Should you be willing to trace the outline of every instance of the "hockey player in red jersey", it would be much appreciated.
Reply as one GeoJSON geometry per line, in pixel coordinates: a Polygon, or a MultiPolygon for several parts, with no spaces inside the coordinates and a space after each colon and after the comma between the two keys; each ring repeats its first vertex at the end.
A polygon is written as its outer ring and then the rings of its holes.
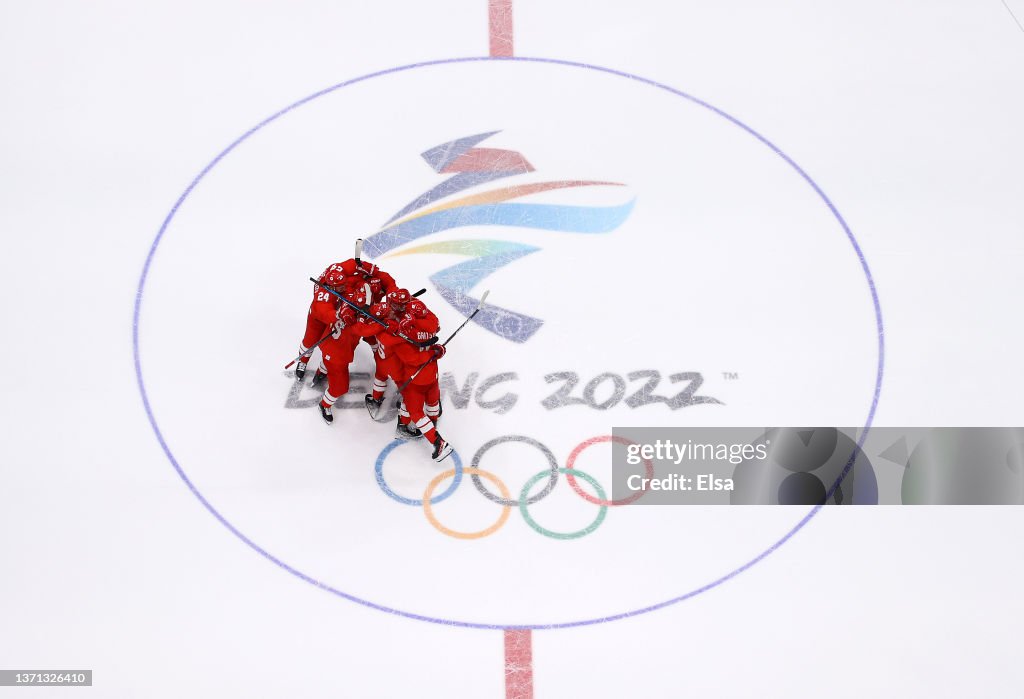
{"type": "Polygon", "coordinates": [[[440,414],[440,395],[438,380],[437,360],[444,356],[445,346],[435,343],[439,326],[436,316],[424,307],[415,311],[421,318],[408,312],[399,325],[399,332],[420,343],[420,347],[407,342],[394,345],[394,352],[403,365],[403,381],[409,381],[402,391],[403,406],[400,411],[398,433],[400,437],[408,438],[418,434],[410,430],[410,423],[416,426],[419,433],[433,445],[432,459],[439,463],[453,451],[437,430],[436,424],[440,414]]]}
{"type": "Polygon", "coordinates": [[[396,289],[389,292],[384,300],[373,314],[386,320],[393,321],[390,325],[390,333],[382,332],[367,340],[374,351],[375,369],[372,393],[365,396],[366,406],[372,417],[376,417],[382,402],[387,380],[390,376],[399,385],[401,381],[399,377],[402,365],[394,354],[393,346],[406,341],[393,334],[406,312],[407,306],[411,301],[420,302],[412,297],[406,289],[396,289]],[[369,340],[376,340],[376,344],[369,340]]]}
{"type": "MultiPolygon", "coordinates": [[[[415,319],[423,321],[425,325],[439,329],[439,322],[435,314],[420,300],[414,297],[407,306],[407,315],[415,319]]],[[[424,412],[436,425],[441,415],[440,391],[436,379],[436,364],[434,370],[435,379],[433,387],[429,390],[425,396],[424,412]]],[[[436,344],[436,329],[432,338],[436,344]]],[[[442,353],[445,348],[440,348],[442,353]]]]}
{"type": "MultiPolygon", "coordinates": [[[[349,366],[353,359],[354,351],[361,338],[375,333],[382,327],[375,323],[359,323],[361,314],[348,304],[344,304],[336,311],[337,318],[332,326],[331,336],[321,345],[322,360],[313,383],[318,383],[318,379],[327,378],[327,386],[318,407],[322,417],[329,425],[333,422],[332,405],[349,390],[349,366]]],[[[355,290],[344,293],[346,299],[362,309],[366,309],[366,295],[364,291],[355,290]]]]}
{"type": "Polygon", "coordinates": [[[301,357],[298,362],[295,371],[296,377],[301,380],[305,375],[307,364],[315,344],[323,338],[329,327],[335,323],[341,302],[329,290],[341,293],[344,287],[344,275],[338,271],[334,270],[335,265],[331,265],[320,277],[318,285],[314,287],[313,298],[308,313],[305,333],[300,344],[301,357]]]}
{"type": "Polygon", "coordinates": [[[387,293],[399,287],[392,276],[382,270],[376,265],[361,260],[357,263],[355,259],[351,258],[342,262],[333,264],[325,270],[325,274],[332,272],[343,274],[345,288],[349,290],[360,287],[364,284],[369,284],[372,298],[368,302],[372,304],[381,301],[387,293]]]}
{"type": "MultiPolygon", "coordinates": [[[[297,379],[303,379],[314,346],[324,335],[336,319],[335,314],[340,302],[327,288],[339,293],[358,290],[364,291],[368,288],[371,299],[367,303],[374,303],[381,300],[388,292],[397,288],[395,281],[388,273],[382,271],[375,265],[353,259],[329,265],[319,277],[318,284],[314,289],[313,299],[308,313],[305,333],[300,344],[301,357],[296,365],[295,374],[297,379]]],[[[372,348],[374,343],[370,342],[372,348]]]]}

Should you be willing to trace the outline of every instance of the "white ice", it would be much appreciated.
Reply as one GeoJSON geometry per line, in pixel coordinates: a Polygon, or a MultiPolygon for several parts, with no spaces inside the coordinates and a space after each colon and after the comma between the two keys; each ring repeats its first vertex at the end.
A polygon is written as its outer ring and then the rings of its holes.
{"type": "MultiPolygon", "coordinates": [[[[634,610],[694,590],[743,564],[784,535],[805,513],[792,508],[612,508],[597,532],[576,541],[555,541],[532,532],[516,510],[494,536],[470,542],[442,536],[417,509],[388,499],[374,481],[373,460],[391,438],[391,424],[371,424],[363,409],[343,410],[327,429],[312,408],[285,409],[292,383],[281,368],[296,352],[314,275],[439,179],[417,154],[448,139],[500,128],[483,146],[521,151],[537,171],[493,186],[563,179],[612,179],[626,187],[535,195],[534,203],[610,205],[636,197],[634,213],[620,229],[602,236],[476,227],[446,231],[438,239],[513,239],[542,249],[487,278],[492,302],[546,319],[536,337],[518,346],[470,325],[442,363],[458,383],[508,372],[518,375],[460,409],[447,398],[442,427],[465,461],[489,438],[518,433],[542,440],[561,463],[580,441],[624,424],[863,424],[872,401],[878,361],[875,316],[862,268],[835,216],[796,171],[750,134],[689,100],[623,77],[559,65],[464,63],[386,75],[326,94],[258,131],[209,171],[176,212],[150,265],[137,332],[147,396],[167,445],[201,496],[254,544],[328,588],[409,613],[481,624],[556,624],[634,610]],[[543,409],[546,373],[575,370],[582,380],[646,369],[701,372],[721,405],[543,409]],[[508,391],[519,397],[506,414],[480,406],[508,391]]],[[[399,6],[108,2],[89,6],[7,4],[0,22],[2,187],[4,359],[0,504],[0,669],[94,669],[93,696],[502,696],[502,633],[415,621],[358,605],[290,574],[249,547],[211,515],[175,472],[149,425],[133,370],[132,323],[139,277],[157,231],[181,194],[211,159],[262,119],[317,90],[389,67],[487,52],[485,3],[403,3],[399,6]]],[[[1022,2],[722,4],[516,1],[516,53],[606,66],[664,83],[722,109],[774,143],[821,187],[854,232],[874,275],[885,323],[886,363],[876,423],[887,425],[1021,424],[1021,295],[1024,30],[1022,2]]],[[[534,633],[536,696],[1016,696],[1023,567],[1019,508],[832,508],[756,567],[706,594],[629,621],[534,633]]],[[[390,456],[384,472],[395,491],[415,499],[438,472],[424,444],[409,444],[390,456]]],[[[500,513],[467,479],[435,513],[450,528],[480,529],[500,513]]],[[[530,513],[551,529],[579,529],[597,513],[563,483],[530,513]]],[[[498,447],[482,462],[515,492],[545,464],[534,450],[517,443],[498,447]]],[[[454,256],[411,255],[379,261],[403,283],[418,289],[454,256]]],[[[578,467],[607,481],[604,445],[582,455],[578,467]]],[[[448,332],[462,320],[431,288],[426,297],[448,332]]],[[[370,355],[361,347],[354,371],[368,372],[370,355]]]]}

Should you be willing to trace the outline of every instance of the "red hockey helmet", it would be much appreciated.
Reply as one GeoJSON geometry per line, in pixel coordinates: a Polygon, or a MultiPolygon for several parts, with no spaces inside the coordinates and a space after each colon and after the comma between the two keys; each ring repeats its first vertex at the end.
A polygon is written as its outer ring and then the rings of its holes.
{"type": "Polygon", "coordinates": [[[363,288],[356,287],[346,290],[344,293],[345,298],[357,306],[361,308],[366,306],[368,302],[365,292],[363,288]]]}
{"type": "Polygon", "coordinates": [[[416,319],[426,318],[431,313],[423,302],[417,298],[412,298],[406,306],[406,312],[412,317],[416,319]]]}
{"type": "Polygon", "coordinates": [[[387,299],[389,303],[397,313],[404,313],[406,309],[406,306],[412,298],[408,290],[401,288],[389,292],[387,295],[387,299]]]}
{"type": "Polygon", "coordinates": [[[400,319],[400,314],[396,314],[386,299],[385,300],[375,303],[370,306],[369,312],[375,317],[384,321],[392,321],[400,319]]]}
{"type": "Polygon", "coordinates": [[[321,277],[321,284],[336,291],[340,291],[344,285],[345,279],[345,275],[343,271],[335,265],[330,266],[321,277]]]}

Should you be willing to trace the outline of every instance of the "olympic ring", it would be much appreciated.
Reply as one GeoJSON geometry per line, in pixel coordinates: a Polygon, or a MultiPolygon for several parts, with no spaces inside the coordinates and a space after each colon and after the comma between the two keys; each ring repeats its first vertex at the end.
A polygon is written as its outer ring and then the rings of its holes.
{"type": "MultiPolygon", "coordinates": [[[[407,442],[397,440],[386,446],[376,459],[375,472],[377,482],[386,495],[403,504],[422,507],[427,520],[436,529],[447,536],[467,540],[484,538],[494,533],[505,524],[513,506],[518,508],[528,526],[541,535],[560,540],[569,540],[583,537],[597,529],[606,517],[608,507],[629,504],[643,495],[645,491],[640,491],[628,497],[617,500],[607,500],[605,491],[594,477],[576,468],[575,463],[580,453],[593,444],[608,442],[631,444],[627,439],[611,435],[603,435],[590,438],[576,446],[570,454],[564,468],[559,468],[554,454],[541,442],[522,435],[506,435],[492,439],[479,448],[473,458],[471,467],[464,468],[457,452],[453,452],[455,466],[433,478],[427,486],[422,499],[412,499],[396,494],[387,484],[383,475],[383,466],[390,452],[407,442]],[[585,528],[574,532],[557,532],[547,529],[536,522],[528,512],[528,506],[534,504],[550,494],[557,483],[559,473],[564,474],[574,491],[584,499],[601,507],[596,519],[585,528]],[[459,488],[464,473],[469,475],[478,491],[490,500],[502,506],[502,512],[495,524],[476,532],[460,532],[440,524],[431,507],[451,496],[459,488]],[[547,458],[550,468],[540,472],[527,481],[517,500],[511,499],[507,486],[494,474],[478,467],[484,454],[493,447],[506,442],[522,442],[537,447],[547,458]],[[549,483],[536,495],[530,496],[530,490],[546,473],[549,477],[549,483]],[[597,497],[585,492],[577,481],[578,476],[594,487],[597,497]],[[439,495],[433,496],[434,491],[446,478],[452,478],[452,483],[439,495]],[[493,493],[483,484],[482,479],[490,480],[500,490],[500,496],[493,493]]],[[[647,476],[653,478],[654,470],[651,459],[644,459],[647,476]]]]}
{"type": "MultiPolygon", "coordinates": [[[[607,505],[602,505],[596,518],[589,526],[575,532],[562,533],[549,530],[539,525],[529,514],[527,508],[527,496],[531,487],[547,473],[542,471],[530,479],[523,488],[519,501],[519,509],[526,523],[537,532],[554,539],[566,540],[580,538],[596,530],[604,520],[608,509],[607,505]]],[[[576,470],[574,474],[589,482],[595,489],[602,500],[605,496],[605,492],[594,478],[584,472],[576,470]]],[[[569,475],[570,468],[560,468],[559,472],[569,475]]]]}
{"type": "MultiPolygon", "coordinates": [[[[627,497],[616,500],[607,500],[599,493],[600,497],[596,498],[583,491],[576,481],[574,474],[583,473],[573,468],[579,454],[593,444],[605,442],[613,442],[623,444],[633,444],[634,442],[623,437],[608,435],[603,435],[588,439],[577,446],[570,454],[567,460],[565,469],[566,479],[575,492],[590,503],[605,506],[619,506],[629,504],[637,500],[645,494],[646,489],[641,490],[627,497]]],[[[654,468],[651,459],[644,459],[646,475],[649,480],[654,478],[654,468]]]]}
{"type": "MultiPolygon", "coordinates": [[[[471,465],[472,469],[478,470],[483,455],[493,447],[506,442],[519,442],[529,444],[539,449],[545,456],[549,464],[549,483],[543,490],[528,500],[527,504],[534,504],[550,494],[557,483],[559,471],[557,460],[549,449],[537,440],[521,435],[506,435],[492,439],[479,448],[472,460],[471,465]]],[[[488,490],[481,480],[479,476],[474,474],[471,478],[477,490],[491,501],[504,506],[516,506],[520,503],[507,497],[501,499],[488,490]]],[[[467,468],[467,473],[471,472],[467,468]]]]}
{"type": "MultiPolygon", "coordinates": [[[[383,449],[377,458],[375,466],[375,474],[377,483],[386,495],[403,504],[415,506],[421,506],[423,501],[404,497],[394,492],[387,484],[383,475],[383,465],[388,455],[395,449],[408,442],[400,440],[395,440],[383,449]]],[[[461,483],[463,471],[462,463],[457,451],[453,451],[451,455],[455,464],[455,468],[450,470],[454,477],[452,484],[443,492],[432,500],[433,505],[440,502],[452,495],[461,483]]]]}
{"type": "MultiPolygon", "coordinates": [[[[467,540],[483,538],[495,532],[505,524],[511,512],[511,506],[503,506],[502,512],[497,521],[488,528],[475,532],[460,532],[444,526],[434,516],[431,505],[432,498],[431,494],[440,482],[449,477],[456,476],[457,481],[458,468],[445,471],[434,478],[425,489],[422,501],[422,505],[425,515],[432,526],[442,533],[452,537],[467,540]]],[[[494,474],[471,467],[464,469],[464,472],[476,477],[482,476],[490,480],[498,487],[504,498],[508,499],[510,494],[504,483],[494,474]]]]}

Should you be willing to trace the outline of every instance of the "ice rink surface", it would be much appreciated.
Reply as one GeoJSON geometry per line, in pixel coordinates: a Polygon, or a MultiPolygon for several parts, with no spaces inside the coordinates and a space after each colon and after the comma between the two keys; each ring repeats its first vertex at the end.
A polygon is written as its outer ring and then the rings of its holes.
{"type": "Polygon", "coordinates": [[[93,669],[93,688],[36,690],[108,697],[861,697],[1020,697],[1024,512],[1018,507],[850,507],[694,508],[597,506],[574,493],[565,475],[528,509],[488,501],[477,489],[515,501],[541,493],[551,468],[574,467],[607,485],[609,445],[592,441],[623,425],[1021,425],[1024,147],[1024,3],[622,3],[515,0],[513,59],[490,57],[487,2],[364,3],[3,3],[0,19],[4,351],[0,504],[0,669],[93,669]],[[372,258],[412,290],[424,287],[446,335],[463,321],[457,300],[490,289],[494,315],[462,331],[441,363],[445,433],[459,456],[435,466],[422,442],[391,448],[392,422],[372,423],[359,404],[373,363],[365,346],[357,352],[352,393],[329,429],[313,407],[318,393],[282,372],[301,337],[314,274],[350,253],[361,235],[372,258]],[[505,676],[522,658],[504,648],[508,629],[532,629],[532,689],[505,676]],[[406,207],[459,169],[494,179],[406,207]],[[461,142],[470,159],[447,168],[428,149],[461,142]],[[475,467],[490,475],[478,484],[441,473],[475,467]],[[435,506],[419,507],[432,482],[435,506]]]}

